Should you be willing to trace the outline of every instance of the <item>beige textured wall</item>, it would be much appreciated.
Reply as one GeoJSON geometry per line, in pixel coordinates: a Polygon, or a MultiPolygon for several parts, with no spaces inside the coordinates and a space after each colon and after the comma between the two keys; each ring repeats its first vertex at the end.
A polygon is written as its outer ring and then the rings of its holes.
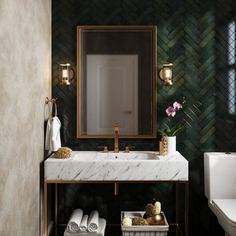
{"type": "Polygon", "coordinates": [[[40,234],[40,221],[39,167],[43,157],[44,132],[45,106],[44,101],[46,96],[50,96],[51,88],[51,0],[0,0],[0,112],[0,236],[35,236],[40,234]]]}

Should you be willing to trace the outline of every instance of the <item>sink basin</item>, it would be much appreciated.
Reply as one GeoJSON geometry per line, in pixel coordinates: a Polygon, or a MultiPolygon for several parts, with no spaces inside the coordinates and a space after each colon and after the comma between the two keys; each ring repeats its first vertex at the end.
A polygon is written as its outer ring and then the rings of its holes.
{"type": "Polygon", "coordinates": [[[159,160],[157,153],[151,152],[131,152],[127,153],[123,152],[116,153],[112,152],[105,153],[101,152],[97,152],[97,155],[96,155],[99,159],[109,161],[109,160],[126,161],[144,160],[159,160]]]}
{"type": "Polygon", "coordinates": [[[128,153],[121,152],[117,153],[111,152],[107,153],[92,151],[73,151],[71,157],[67,159],[57,159],[52,157],[47,159],[45,162],[45,179],[49,181],[53,180],[66,181],[142,181],[175,180],[188,180],[188,161],[178,152],[172,155],[166,156],[164,157],[160,156],[158,152],[146,151],[132,151],[128,153]]]}

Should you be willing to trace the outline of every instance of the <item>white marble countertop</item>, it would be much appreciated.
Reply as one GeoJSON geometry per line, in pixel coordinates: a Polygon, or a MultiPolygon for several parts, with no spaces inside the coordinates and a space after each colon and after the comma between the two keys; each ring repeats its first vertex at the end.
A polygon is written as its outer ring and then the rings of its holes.
{"type": "Polygon", "coordinates": [[[166,156],[160,156],[158,152],[134,151],[127,154],[121,153],[105,153],[93,151],[73,151],[71,157],[67,159],[56,159],[52,157],[47,159],[44,164],[45,168],[45,172],[44,177],[45,181],[188,181],[188,162],[178,151],[174,155],[166,156]]]}

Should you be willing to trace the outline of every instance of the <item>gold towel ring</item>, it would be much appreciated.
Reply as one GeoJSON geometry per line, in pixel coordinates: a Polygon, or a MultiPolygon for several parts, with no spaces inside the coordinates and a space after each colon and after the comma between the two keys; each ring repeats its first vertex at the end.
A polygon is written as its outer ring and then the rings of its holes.
{"type": "Polygon", "coordinates": [[[45,99],[45,104],[52,103],[56,103],[58,99],[56,98],[49,99],[47,96],[45,99]]]}

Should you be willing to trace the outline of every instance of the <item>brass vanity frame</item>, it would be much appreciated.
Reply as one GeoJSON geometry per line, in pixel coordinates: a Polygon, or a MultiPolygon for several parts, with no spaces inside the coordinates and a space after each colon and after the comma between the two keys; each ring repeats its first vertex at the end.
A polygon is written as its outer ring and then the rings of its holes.
{"type": "MultiPolygon", "coordinates": [[[[156,116],[157,110],[157,103],[156,101],[157,95],[156,96],[157,75],[157,26],[155,25],[78,25],[77,28],[77,73],[76,71],[77,77],[77,94],[79,93],[80,89],[81,77],[80,79],[81,71],[81,60],[80,56],[81,46],[80,42],[81,40],[81,30],[89,30],[93,31],[112,30],[137,31],[137,30],[141,31],[145,31],[149,30],[152,34],[152,78],[152,102],[151,106],[152,114],[152,129],[150,134],[141,135],[125,134],[120,135],[121,138],[156,138],[156,126],[157,114],[156,116]]],[[[82,134],[80,131],[81,112],[80,101],[80,95],[77,95],[77,115],[76,119],[77,125],[76,135],[78,139],[101,138],[111,138],[114,136],[111,134],[82,134]]]]}
{"type": "MultiPolygon", "coordinates": [[[[79,180],[75,181],[59,180],[61,181],[55,180],[44,180],[44,215],[44,219],[43,236],[49,236],[48,231],[49,222],[48,221],[48,185],[54,185],[55,187],[55,194],[54,198],[55,210],[54,214],[55,218],[54,221],[55,235],[57,236],[58,234],[58,226],[66,226],[66,224],[58,224],[58,185],[63,184],[82,184],[97,183],[102,184],[100,183],[109,184],[114,183],[114,194],[117,195],[118,193],[118,184],[127,183],[135,184],[142,183],[155,183],[162,182],[175,184],[175,222],[173,223],[169,223],[170,226],[175,226],[176,230],[175,229],[176,235],[177,236],[181,235],[188,236],[189,236],[189,180],[183,181],[177,180],[179,181],[161,181],[163,180],[151,181],[87,181],[79,180]],[[179,186],[180,184],[184,184],[185,188],[185,192],[184,221],[185,221],[184,228],[184,234],[181,232],[179,222],[179,186]]],[[[121,224],[117,224],[114,226],[118,226],[121,224]]]]}

